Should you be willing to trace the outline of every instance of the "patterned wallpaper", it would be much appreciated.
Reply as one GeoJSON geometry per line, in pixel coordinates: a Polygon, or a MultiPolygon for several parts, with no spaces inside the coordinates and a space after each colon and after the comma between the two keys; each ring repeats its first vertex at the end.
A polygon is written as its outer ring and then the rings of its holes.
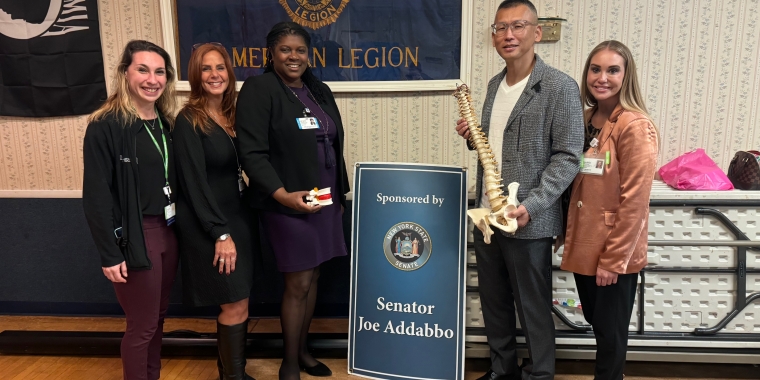
{"type": "MultiPolygon", "coordinates": [[[[650,110],[662,134],[663,146],[660,165],[693,148],[702,147],[725,170],[735,150],[760,149],[760,69],[756,66],[760,59],[760,0],[537,0],[540,15],[566,17],[560,42],[539,44],[536,50],[545,61],[579,80],[587,53],[599,42],[612,38],[627,43],[636,58],[643,92],[650,110]]],[[[457,118],[454,98],[448,92],[425,92],[337,94],[347,134],[346,158],[347,162],[368,161],[431,163],[475,167],[476,159],[465,147],[453,127],[457,118]]],[[[82,155],[81,143],[86,125],[85,117],[39,119],[0,117],[0,190],[81,190],[82,155]]],[[[160,44],[162,40],[158,0],[99,0],[102,40],[108,77],[125,43],[132,38],[148,39],[160,44]]],[[[487,81],[504,66],[492,47],[488,27],[492,22],[499,0],[473,0],[473,56],[471,84],[477,109],[481,107],[487,81]]]]}

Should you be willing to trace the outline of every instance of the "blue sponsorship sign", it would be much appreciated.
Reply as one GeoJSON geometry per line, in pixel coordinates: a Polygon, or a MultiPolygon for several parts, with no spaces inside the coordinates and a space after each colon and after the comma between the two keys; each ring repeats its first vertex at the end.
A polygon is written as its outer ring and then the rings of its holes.
{"type": "Polygon", "coordinates": [[[464,316],[466,248],[466,170],[460,167],[410,164],[358,163],[354,183],[348,369],[351,374],[380,379],[450,379],[459,380],[464,378],[464,316]]]}
{"type": "Polygon", "coordinates": [[[315,74],[323,81],[398,81],[421,80],[460,80],[462,0],[415,0],[393,1],[357,0],[175,0],[180,76],[180,80],[187,80],[187,65],[194,43],[219,42],[225,46],[232,59],[236,78],[240,80],[263,73],[267,61],[266,36],[273,25],[282,21],[294,21],[304,26],[311,36],[312,48],[309,55],[315,74]]]}

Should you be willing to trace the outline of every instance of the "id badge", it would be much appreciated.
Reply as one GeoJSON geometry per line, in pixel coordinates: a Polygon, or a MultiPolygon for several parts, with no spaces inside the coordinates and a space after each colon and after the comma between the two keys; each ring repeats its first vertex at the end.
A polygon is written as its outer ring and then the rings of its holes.
{"type": "Polygon", "coordinates": [[[244,180],[241,178],[239,178],[238,181],[239,192],[241,193],[245,190],[246,186],[244,180]]]}
{"type": "Polygon", "coordinates": [[[312,129],[318,129],[319,125],[316,117],[305,117],[301,118],[297,118],[297,123],[299,127],[299,129],[303,130],[312,129]]]}
{"type": "Polygon", "coordinates": [[[603,159],[583,157],[583,165],[580,170],[580,173],[585,174],[602,176],[604,171],[605,160],[603,159]]]}
{"type": "Polygon", "coordinates": [[[165,218],[167,222],[167,226],[173,224],[175,220],[176,209],[176,205],[175,203],[171,203],[171,204],[167,206],[164,208],[165,218]]]}

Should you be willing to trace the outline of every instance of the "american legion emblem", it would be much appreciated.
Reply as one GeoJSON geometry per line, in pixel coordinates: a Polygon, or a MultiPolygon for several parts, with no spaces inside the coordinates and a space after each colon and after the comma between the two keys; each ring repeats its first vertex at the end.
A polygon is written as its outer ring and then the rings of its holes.
{"type": "Polygon", "coordinates": [[[383,244],[384,253],[390,264],[399,269],[405,271],[412,271],[421,268],[428,260],[430,256],[432,248],[432,241],[426,230],[418,224],[411,222],[402,222],[395,225],[386,233],[383,244]]]}
{"type": "Polygon", "coordinates": [[[286,11],[291,19],[302,26],[310,28],[315,30],[335,22],[348,4],[349,0],[280,0],[279,2],[286,11]]]}

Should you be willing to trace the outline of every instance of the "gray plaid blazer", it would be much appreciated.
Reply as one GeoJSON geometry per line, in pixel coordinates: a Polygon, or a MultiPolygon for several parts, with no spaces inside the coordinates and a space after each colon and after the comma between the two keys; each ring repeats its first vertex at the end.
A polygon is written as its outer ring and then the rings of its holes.
{"type": "MultiPolygon", "coordinates": [[[[505,128],[502,152],[502,176],[505,186],[512,182],[519,182],[518,199],[530,214],[531,220],[525,227],[518,229],[514,235],[504,235],[522,239],[535,239],[555,236],[563,232],[559,197],[572,182],[579,171],[579,162],[584,140],[584,120],[578,85],[571,77],[545,64],[536,53],[536,63],[525,88],[514,108],[505,126],[494,126],[494,128],[505,128]]],[[[482,114],[481,128],[488,135],[494,100],[500,84],[507,72],[506,68],[490,80],[482,114]]],[[[476,190],[476,205],[480,204],[483,170],[478,164],[476,190]]]]}

